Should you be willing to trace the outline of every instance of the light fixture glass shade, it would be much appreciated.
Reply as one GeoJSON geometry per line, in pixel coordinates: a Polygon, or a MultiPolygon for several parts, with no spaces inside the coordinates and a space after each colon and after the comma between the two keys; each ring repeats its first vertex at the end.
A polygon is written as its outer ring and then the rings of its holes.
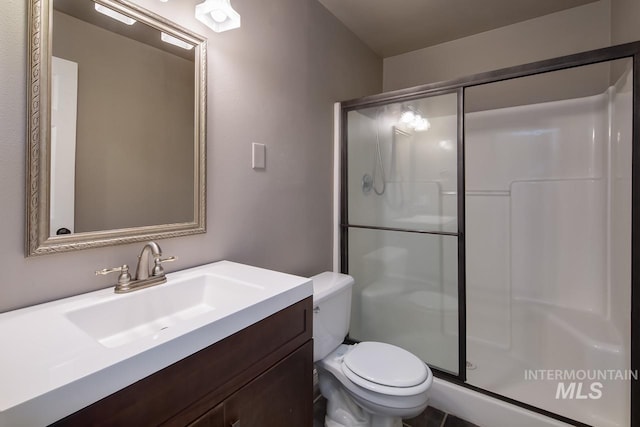
{"type": "Polygon", "coordinates": [[[428,119],[422,116],[422,113],[416,108],[412,106],[406,106],[402,108],[399,120],[399,123],[405,125],[410,129],[416,131],[425,131],[429,129],[431,125],[428,119]]]}
{"type": "Polygon", "coordinates": [[[408,110],[409,111],[404,111],[401,116],[401,122],[404,123],[410,123],[414,120],[415,116],[415,115],[412,111],[408,110]]]}
{"type": "Polygon", "coordinates": [[[179,47],[184,49],[189,50],[193,49],[194,46],[182,40],[168,34],[164,32],[161,32],[161,40],[165,42],[179,47]]]}
{"type": "Polygon", "coordinates": [[[414,123],[412,124],[413,128],[417,131],[424,131],[428,130],[431,126],[429,121],[425,118],[420,117],[420,119],[414,123]]]}
{"type": "Polygon", "coordinates": [[[95,10],[111,18],[128,25],[133,25],[136,21],[136,20],[114,10],[97,3],[95,3],[95,10]]]}
{"type": "Polygon", "coordinates": [[[202,3],[197,5],[196,4],[195,15],[196,18],[216,32],[221,32],[241,27],[241,16],[231,7],[230,0],[207,0],[202,3]]]}

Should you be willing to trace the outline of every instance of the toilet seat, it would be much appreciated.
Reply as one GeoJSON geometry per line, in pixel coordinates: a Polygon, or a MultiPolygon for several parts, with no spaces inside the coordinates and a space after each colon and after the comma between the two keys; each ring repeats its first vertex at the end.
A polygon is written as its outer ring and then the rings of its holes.
{"type": "Polygon", "coordinates": [[[401,348],[389,344],[377,342],[363,342],[354,346],[344,357],[341,364],[342,371],[348,379],[359,386],[372,391],[392,396],[406,396],[418,394],[426,390],[432,382],[428,380],[430,374],[425,364],[413,354],[401,348]]]}

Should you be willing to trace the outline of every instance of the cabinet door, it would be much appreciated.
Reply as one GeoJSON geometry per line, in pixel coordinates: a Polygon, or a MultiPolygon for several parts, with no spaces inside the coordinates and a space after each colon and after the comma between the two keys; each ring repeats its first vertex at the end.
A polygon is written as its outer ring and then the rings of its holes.
{"type": "Polygon", "coordinates": [[[207,412],[195,421],[187,427],[226,427],[224,421],[224,403],[222,403],[207,412]]]}
{"type": "Polygon", "coordinates": [[[312,340],[308,342],[230,397],[225,402],[225,427],[312,427],[313,409],[313,347],[312,340]]]}

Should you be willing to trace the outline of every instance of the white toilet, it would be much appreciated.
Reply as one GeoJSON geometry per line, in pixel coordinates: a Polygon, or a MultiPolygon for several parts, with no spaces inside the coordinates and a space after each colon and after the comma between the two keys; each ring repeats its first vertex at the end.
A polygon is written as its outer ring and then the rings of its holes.
{"type": "Polygon", "coordinates": [[[318,372],[320,391],[327,401],[326,427],[402,427],[402,419],[416,416],[426,409],[429,393],[433,379],[431,371],[418,357],[403,349],[389,344],[377,342],[363,342],[352,345],[342,344],[349,328],[353,278],[343,274],[326,272],[312,277],[314,293],[313,297],[314,305],[313,331],[314,345],[314,360],[318,372]]]}

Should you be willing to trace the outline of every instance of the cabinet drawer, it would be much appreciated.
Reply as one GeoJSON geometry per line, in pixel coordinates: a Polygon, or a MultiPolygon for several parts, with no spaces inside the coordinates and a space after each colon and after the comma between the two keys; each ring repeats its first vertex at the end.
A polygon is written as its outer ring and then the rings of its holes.
{"type": "Polygon", "coordinates": [[[224,417],[224,403],[221,403],[214,408],[210,410],[195,421],[187,426],[189,427],[228,427],[226,423],[224,417]]]}
{"type": "Polygon", "coordinates": [[[188,426],[190,427],[305,427],[313,425],[313,342],[308,342],[236,392],[222,403],[207,412],[188,426]]]}
{"type": "Polygon", "coordinates": [[[295,352],[264,373],[227,399],[224,404],[225,423],[226,427],[235,425],[243,427],[305,427],[313,425],[313,343],[309,341],[295,352]]]}
{"type": "Polygon", "coordinates": [[[309,297],[184,359],[133,384],[53,424],[55,426],[73,426],[154,425],[183,426],[194,420],[311,339],[312,335],[312,298],[309,297]]]}

